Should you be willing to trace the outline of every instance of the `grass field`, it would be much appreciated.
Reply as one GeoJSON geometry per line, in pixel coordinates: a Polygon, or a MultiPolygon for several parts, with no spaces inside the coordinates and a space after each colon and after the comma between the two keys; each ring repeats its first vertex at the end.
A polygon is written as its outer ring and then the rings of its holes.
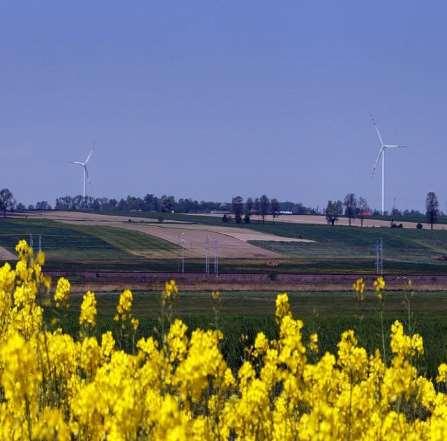
{"type": "Polygon", "coordinates": [[[255,224],[251,227],[259,231],[272,232],[288,237],[306,237],[316,242],[300,244],[288,243],[274,243],[270,242],[257,244],[285,253],[290,256],[305,257],[317,257],[321,258],[330,257],[336,258],[341,257],[362,258],[375,256],[375,245],[378,239],[382,239],[384,244],[384,254],[387,259],[428,263],[434,258],[447,255],[447,231],[425,231],[378,228],[358,228],[341,226],[335,227],[319,225],[295,225],[278,223],[255,224]]]}
{"type": "MultiPolygon", "coordinates": [[[[175,313],[185,321],[191,329],[198,327],[204,328],[215,327],[216,317],[212,307],[217,305],[218,311],[217,323],[224,333],[223,349],[228,355],[233,366],[238,366],[242,352],[244,336],[251,342],[258,331],[262,330],[271,337],[276,336],[276,325],[273,317],[276,293],[272,292],[224,292],[219,303],[214,302],[209,293],[185,292],[180,294],[175,307],[175,313]]],[[[360,343],[370,350],[381,348],[381,323],[379,317],[380,304],[373,294],[369,294],[364,302],[358,304],[352,293],[344,292],[329,293],[325,292],[291,292],[289,298],[295,316],[303,320],[305,324],[304,333],[318,332],[320,336],[320,352],[335,351],[341,331],[351,328],[358,334],[360,343]]],[[[392,322],[397,319],[405,323],[406,328],[423,335],[426,351],[419,364],[423,372],[433,375],[438,364],[447,359],[447,292],[424,293],[394,292],[386,294],[384,306],[384,324],[387,335],[392,322]]],[[[160,315],[160,300],[159,293],[150,292],[146,293],[138,292],[134,295],[134,314],[141,322],[139,335],[153,335],[160,315]]],[[[98,309],[98,334],[114,325],[113,317],[117,300],[117,293],[97,295],[98,309]]],[[[77,323],[81,296],[72,296],[71,307],[63,325],[66,330],[75,334],[79,331],[77,323]]],[[[47,311],[48,317],[52,315],[52,311],[47,311]]]]}
{"type": "Polygon", "coordinates": [[[77,225],[72,227],[76,230],[99,239],[111,245],[115,248],[126,251],[127,253],[142,256],[155,256],[172,258],[173,254],[177,253],[180,247],[172,243],[145,233],[126,229],[107,226],[89,226],[77,225]]]}

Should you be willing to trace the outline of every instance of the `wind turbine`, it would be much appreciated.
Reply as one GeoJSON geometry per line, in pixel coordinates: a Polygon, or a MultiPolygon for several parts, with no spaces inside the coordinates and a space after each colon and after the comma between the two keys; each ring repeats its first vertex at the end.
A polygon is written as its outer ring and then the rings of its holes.
{"type": "Polygon", "coordinates": [[[94,151],[94,145],[93,148],[89,153],[87,157],[84,162],[78,161],[72,161],[71,164],[77,165],[82,167],[83,169],[83,197],[85,201],[86,195],[86,184],[88,179],[89,181],[89,177],[87,165],[94,151]]]}
{"type": "Polygon", "coordinates": [[[382,137],[374,117],[370,114],[372,123],[376,131],[379,140],[380,146],[378,155],[373,167],[372,172],[372,176],[374,176],[377,167],[380,160],[382,158],[381,189],[381,211],[383,216],[385,209],[385,151],[388,149],[406,148],[407,146],[402,145],[390,144],[384,144],[382,137]]]}

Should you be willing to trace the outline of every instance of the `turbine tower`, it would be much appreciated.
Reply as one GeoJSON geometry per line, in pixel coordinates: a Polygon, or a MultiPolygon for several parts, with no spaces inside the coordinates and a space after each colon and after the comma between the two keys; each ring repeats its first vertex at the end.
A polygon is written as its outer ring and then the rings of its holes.
{"type": "Polygon", "coordinates": [[[384,144],[382,137],[376,122],[373,116],[371,116],[372,123],[376,131],[378,139],[380,144],[379,151],[378,155],[372,170],[372,176],[374,176],[377,167],[380,160],[382,160],[381,183],[381,212],[383,216],[385,209],[385,152],[389,149],[405,148],[408,147],[403,145],[389,144],[384,144]]]}
{"type": "Polygon", "coordinates": [[[72,161],[71,164],[77,165],[83,168],[83,197],[85,201],[86,195],[86,188],[87,180],[89,180],[89,177],[87,165],[94,151],[94,146],[93,148],[89,153],[87,157],[84,162],[78,161],[72,161]]]}

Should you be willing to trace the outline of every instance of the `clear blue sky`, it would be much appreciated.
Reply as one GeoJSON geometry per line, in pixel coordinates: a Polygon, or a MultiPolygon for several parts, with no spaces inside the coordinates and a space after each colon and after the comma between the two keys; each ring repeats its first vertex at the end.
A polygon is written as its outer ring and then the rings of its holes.
{"type": "Polygon", "coordinates": [[[18,199],[27,203],[43,199],[53,202],[56,195],[81,193],[81,171],[67,163],[85,157],[94,139],[98,145],[91,163],[92,183],[88,192],[95,196],[124,196],[128,194],[163,193],[209,200],[230,200],[233,195],[254,196],[265,193],[272,197],[321,206],[352,191],[367,198],[372,206],[379,207],[379,177],[371,179],[370,172],[379,147],[367,114],[374,112],[386,142],[409,144],[410,150],[391,152],[387,158],[387,209],[396,197],[397,207],[423,208],[426,191],[437,191],[443,211],[447,209],[446,167],[447,161],[446,137],[447,59],[444,52],[447,35],[445,2],[373,1],[189,1],[156,2],[140,1],[0,1],[0,187],[10,187],[18,199]]]}

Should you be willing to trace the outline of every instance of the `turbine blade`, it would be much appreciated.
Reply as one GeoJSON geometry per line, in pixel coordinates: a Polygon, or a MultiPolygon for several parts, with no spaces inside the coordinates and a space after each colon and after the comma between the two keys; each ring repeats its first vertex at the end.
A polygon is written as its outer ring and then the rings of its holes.
{"type": "Polygon", "coordinates": [[[94,151],[94,149],[92,149],[89,153],[84,163],[87,164],[89,161],[94,151]]]}
{"type": "Polygon", "coordinates": [[[379,151],[378,155],[373,167],[372,172],[372,176],[374,176],[378,164],[382,154],[383,154],[384,148],[383,146],[379,151]]]}
{"type": "Polygon", "coordinates": [[[404,145],[384,145],[385,148],[408,148],[408,146],[404,145]]]}
{"type": "Polygon", "coordinates": [[[86,178],[89,183],[90,181],[90,180],[87,166],[85,164],[84,167],[86,175],[86,178]]]}
{"type": "Polygon", "coordinates": [[[376,131],[376,133],[378,137],[381,147],[382,146],[384,145],[381,134],[379,130],[375,119],[372,114],[370,114],[371,120],[374,127],[376,131]]]}
{"type": "Polygon", "coordinates": [[[72,161],[68,163],[73,164],[81,166],[84,166],[84,163],[77,161],[72,161]]]}

